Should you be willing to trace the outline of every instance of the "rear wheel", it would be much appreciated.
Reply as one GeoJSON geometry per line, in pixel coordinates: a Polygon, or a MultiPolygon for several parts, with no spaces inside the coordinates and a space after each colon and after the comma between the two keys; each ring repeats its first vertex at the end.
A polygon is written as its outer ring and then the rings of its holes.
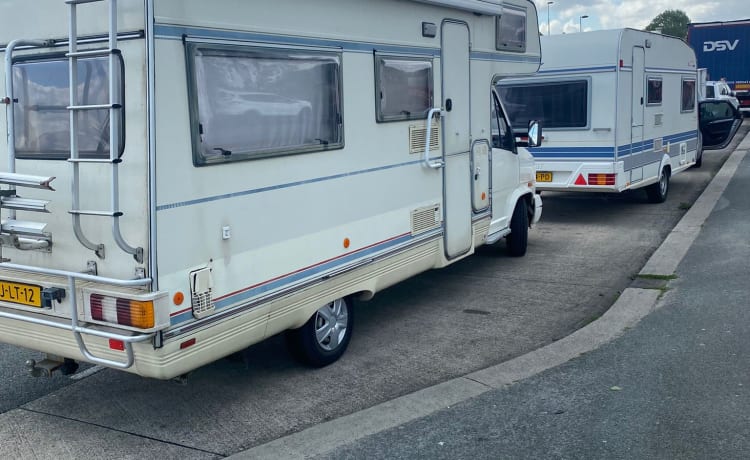
{"type": "Polygon", "coordinates": [[[353,320],[353,313],[350,300],[346,298],[340,298],[320,308],[302,327],[287,332],[287,341],[294,356],[305,364],[316,367],[322,367],[334,362],[344,353],[351,339],[353,320]]]}
{"type": "Polygon", "coordinates": [[[669,189],[669,184],[670,176],[667,168],[663,168],[658,182],[647,187],[646,186],[646,191],[649,201],[653,203],[661,203],[665,201],[667,197],[669,189]]]}
{"type": "Polygon", "coordinates": [[[520,199],[516,204],[511,220],[510,227],[510,233],[506,238],[506,244],[509,255],[516,257],[524,256],[527,250],[528,236],[528,216],[524,199],[520,199]]]}

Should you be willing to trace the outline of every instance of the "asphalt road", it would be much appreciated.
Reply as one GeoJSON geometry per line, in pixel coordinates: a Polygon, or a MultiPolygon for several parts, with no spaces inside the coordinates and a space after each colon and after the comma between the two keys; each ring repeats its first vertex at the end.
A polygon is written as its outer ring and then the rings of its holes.
{"type": "Polygon", "coordinates": [[[501,248],[482,248],[477,254],[452,266],[415,277],[377,295],[373,301],[358,304],[353,340],[342,360],[324,369],[310,370],[293,362],[280,337],[272,338],[231,359],[222,360],[193,372],[186,385],[150,380],[106,369],[75,380],[60,376],[39,380],[24,374],[24,360],[37,355],[0,345],[0,380],[3,384],[0,406],[0,453],[11,458],[143,457],[157,455],[162,458],[212,458],[224,456],[415,391],[516,357],[559,339],[601,316],[620,294],[705,187],[728,155],[730,149],[705,153],[703,167],[673,177],[669,196],[665,204],[649,204],[643,191],[618,195],[545,193],[543,220],[530,232],[528,256],[520,259],[509,258],[501,248]]]}

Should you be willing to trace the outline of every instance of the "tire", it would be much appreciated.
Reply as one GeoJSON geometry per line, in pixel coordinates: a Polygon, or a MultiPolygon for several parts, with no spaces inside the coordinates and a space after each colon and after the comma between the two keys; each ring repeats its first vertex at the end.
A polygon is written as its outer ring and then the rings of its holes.
{"type": "Polygon", "coordinates": [[[506,243],[508,254],[513,257],[520,257],[525,255],[527,250],[528,236],[528,216],[524,199],[522,197],[516,204],[510,223],[510,233],[506,238],[506,243]]]}
{"type": "Polygon", "coordinates": [[[658,182],[647,187],[646,186],[646,191],[648,198],[651,203],[662,203],[666,200],[668,193],[670,176],[667,168],[663,168],[658,182]]]}
{"type": "Polygon", "coordinates": [[[351,306],[351,300],[347,298],[340,298],[322,307],[300,328],[287,331],[286,336],[290,350],[296,359],[312,367],[324,367],[334,362],[340,358],[347,348],[351,338],[353,326],[353,310],[351,306]]]}

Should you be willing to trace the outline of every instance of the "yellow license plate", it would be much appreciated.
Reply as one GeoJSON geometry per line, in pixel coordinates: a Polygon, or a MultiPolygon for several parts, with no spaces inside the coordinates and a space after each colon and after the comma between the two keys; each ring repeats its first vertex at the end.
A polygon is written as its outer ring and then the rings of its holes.
{"type": "Polygon", "coordinates": [[[540,171],[536,172],[536,181],[539,182],[552,182],[552,172],[551,172],[540,171]]]}
{"type": "Polygon", "coordinates": [[[0,301],[4,301],[35,307],[42,307],[41,296],[41,287],[39,286],[31,285],[0,280],[0,301]]]}

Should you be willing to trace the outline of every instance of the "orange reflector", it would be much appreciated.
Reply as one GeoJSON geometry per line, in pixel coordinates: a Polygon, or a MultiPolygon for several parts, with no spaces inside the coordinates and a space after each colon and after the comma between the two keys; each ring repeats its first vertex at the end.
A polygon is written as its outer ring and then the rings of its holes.
{"type": "Polygon", "coordinates": [[[343,247],[345,248],[349,248],[350,244],[350,242],[349,238],[345,238],[343,241],[343,247]]]}
{"type": "Polygon", "coordinates": [[[183,293],[178,291],[178,292],[175,293],[173,297],[173,303],[178,306],[182,304],[184,301],[184,295],[183,293]]]}
{"type": "Polygon", "coordinates": [[[615,174],[613,173],[601,174],[603,173],[596,173],[594,174],[588,174],[588,181],[590,185],[602,185],[611,186],[615,185],[615,174]]]}
{"type": "Polygon", "coordinates": [[[123,341],[114,339],[109,339],[109,348],[113,350],[124,351],[125,349],[125,344],[123,341]]]}
{"type": "Polygon", "coordinates": [[[481,195],[481,199],[483,202],[486,198],[486,193],[484,192],[483,191],[481,195]]]}
{"type": "Polygon", "coordinates": [[[587,185],[586,181],[581,173],[580,173],[575,182],[575,185],[587,185]]]}
{"type": "Polygon", "coordinates": [[[185,349],[195,344],[196,343],[196,339],[194,338],[192,338],[180,344],[180,349],[185,349]]]}

